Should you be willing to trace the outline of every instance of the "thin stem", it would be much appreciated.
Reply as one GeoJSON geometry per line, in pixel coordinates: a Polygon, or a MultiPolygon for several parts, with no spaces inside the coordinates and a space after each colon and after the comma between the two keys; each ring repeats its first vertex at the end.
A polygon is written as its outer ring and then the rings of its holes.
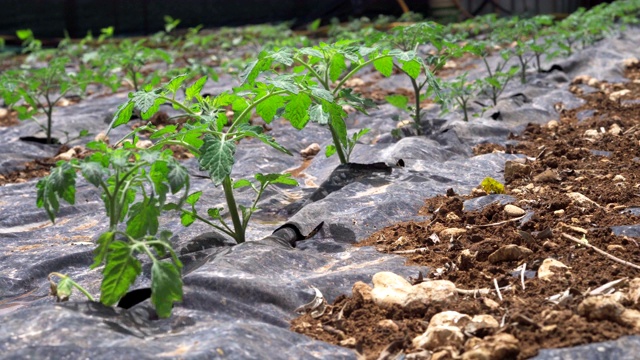
{"type": "Polygon", "coordinates": [[[90,301],[95,302],[95,300],[93,296],[86,290],[81,286],[74,281],[68,276],[57,272],[53,272],[49,274],[49,281],[52,281],[50,276],[56,276],[60,278],[61,279],[68,279],[75,288],[77,289],[87,297],[90,301]]]}
{"type": "Polygon", "coordinates": [[[420,125],[421,112],[420,105],[420,93],[421,89],[414,78],[410,77],[412,85],[414,90],[415,96],[415,111],[414,124],[418,135],[421,135],[422,133],[420,125]]]}
{"type": "Polygon", "coordinates": [[[329,124],[329,128],[332,136],[333,141],[335,145],[336,151],[340,160],[341,164],[347,164],[349,159],[345,156],[344,151],[343,147],[342,149],[342,144],[338,135],[334,128],[331,124],[329,124]]]}
{"type": "Polygon", "coordinates": [[[222,183],[227,203],[228,208],[234,227],[235,235],[234,237],[237,243],[241,243],[245,242],[245,230],[242,223],[239,215],[237,205],[233,193],[232,182],[230,176],[226,176],[222,183]]]}
{"type": "Polygon", "coordinates": [[[318,79],[326,90],[330,90],[329,88],[329,84],[323,80],[322,76],[309,64],[305,62],[298,58],[294,58],[294,61],[305,67],[314,77],[318,79]]]}
{"type": "Polygon", "coordinates": [[[180,211],[183,213],[187,213],[193,216],[197,219],[212,227],[217,229],[230,236],[231,237],[235,238],[235,236],[232,230],[221,220],[221,223],[226,227],[224,228],[222,227],[213,223],[202,217],[196,213],[186,210],[181,208],[180,211]]]}

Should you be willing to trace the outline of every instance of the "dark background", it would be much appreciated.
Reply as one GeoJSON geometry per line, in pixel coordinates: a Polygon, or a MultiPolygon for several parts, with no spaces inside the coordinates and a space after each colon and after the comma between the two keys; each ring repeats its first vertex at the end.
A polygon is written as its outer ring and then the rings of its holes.
{"type": "MultiPolygon", "coordinates": [[[[180,27],[191,27],[202,24],[208,27],[232,26],[289,20],[295,20],[296,25],[301,26],[318,18],[326,20],[336,17],[345,20],[351,17],[367,16],[374,18],[379,14],[398,15],[402,13],[398,0],[212,0],[1,0],[0,5],[0,35],[14,35],[16,30],[30,28],[37,38],[63,37],[63,28],[73,37],[82,37],[90,30],[96,35],[103,27],[114,26],[117,35],[151,34],[164,28],[163,16],[168,15],[181,20],[180,27]]],[[[458,0],[458,4],[471,12],[484,13],[497,10],[493,2],[515,13],[570,13],[580,6],[593,6],[603,0],[492,0],[462,0],[458,0]]],[[[446,0],[404,0],[410,10],[429,16],[435,14],[448,4],[446,0]]]]}

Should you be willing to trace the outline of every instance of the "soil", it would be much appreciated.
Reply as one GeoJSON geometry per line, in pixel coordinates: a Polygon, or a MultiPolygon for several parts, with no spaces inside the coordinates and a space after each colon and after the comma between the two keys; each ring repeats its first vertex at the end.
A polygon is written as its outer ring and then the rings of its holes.
{"type": "MultiPolygon", "coordinates": [[[[613,235],[611,226],[640,224],[640,219],[629,211],[640,205],[640,67],[637,63],[627,69],[628,83],[612,84],[601,81],[587,88],[588,79],[576,78],[570,90],[587,102],[575,110],[560,110],[559,120],[543,125],[529,124],[522,134],[510,136],[518,145],[505,147],[497,144],[482,144],[474,149],[474,153],[506,152],[527,155],[516,174],[505,173],[505,192],[516,199],[510,203],[525,211],[524,217],[505,213],[504,204],[494,203],[476,211],[464,210],[463,201],[487,194],[480,187],[468,195],[459,195],[450,190],[447,194],[428,199],[419,213],[426,220],[398,223],[376,232],[357,246],[373,246],[381,252],[399,254],[407,258],[407,264],[428,266],[429,274],[415,274],[414,283],[436,279],[450,280],[459,289],[490,289],[488,294],[469,293],[446,305],[381,308],[372,301],[356,295],[338,297],[318,319],[306,314],[292,321],[293,330],[324,341],[352,348],[368,359],[391,358],[402,353],[425,359],[432,355],[413,347],[412,339],[424,333],[433,314],[449,309],[470,315],[490,314],[501,324],[498,328],[472,335],[480,338],[501,333],[511,334],[519,340],[519,352],[510,357],[524,359],[536,355],[540,349],[566,347],[614,339],[637,333],[631,325],[609,320],[597,320],[578,308],[590,291],[615,280],[640,277],[639,269],[615,261],[570,239],[586,239],[589,244],[630,263],[640,264],[640,246],[634,238],[613,235]],[[543,260],[550,258],[562,262],[568,269],[552,268],[556,273],[546,280],[539,278],[537,271],[543,260]],[[520,252],[507,256],[498,256],[498,249],[513,248],[514,244],[520,252]],[[462,229],[456,236],[436,236],[448,228],[462,229]],[[551,302],[548,298],[565,292],[569,296],[561,302],[551,302]],[[623,97],[615,99],[620,90],[630,90],[623,97]],[[497,294],[494,281],[504,290],[497,294]],[[576,192],[587,198],[569,197],[576,192]]],[[[462,349],[449,350],[437,354],[440,360],[461,355],[462,349]]],[[[622,305],[640,311],[640,305],[627,301],[622,305]]],[[[616,288],[624,288],[625,280],[616,288]]]]}

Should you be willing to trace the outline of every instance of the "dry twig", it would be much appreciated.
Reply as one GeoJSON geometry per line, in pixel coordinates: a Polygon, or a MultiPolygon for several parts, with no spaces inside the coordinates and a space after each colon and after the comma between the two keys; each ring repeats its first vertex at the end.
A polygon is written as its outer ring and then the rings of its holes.
{"type": "Polygon", "coordinates": [[[566,239],[570,240],[576,243],[591,249],[604,256],[614,261],[627,266],[640,270],[640,266],[624,260],[610,254],[592,245],[587,242],[572,236],[565,233],[561,233],[562,237],[566,239]]]}

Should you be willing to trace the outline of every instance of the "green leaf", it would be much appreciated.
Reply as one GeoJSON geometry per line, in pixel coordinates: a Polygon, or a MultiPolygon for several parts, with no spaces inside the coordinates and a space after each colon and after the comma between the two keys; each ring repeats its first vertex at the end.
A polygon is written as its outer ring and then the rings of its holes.
{"type": "Polygon", "coordinates": [[[339,78],[343,71],[347,69],[344,55],[339,53],[335,53],[332,58],[329,68],[329,77],[332,82],[337,80],[339,78]]]}
{"type": "Polygon", "coordinates": [[[293,55],[291,50],[286,48],[284,48],[272,53],[270,56],[272,58],[277,62],[278,62],[287,66],[291,66],[293,63],[293,55]]]}
{"type": "Polygon", "coordinates": [[[160,106],[164,101],[159,98],[159,94],[152,92],[139,91],[133,94],[132,100],[135,104],[137,108],[141,111],[142,118],[146,120],[146,119],[150,118],[153,114],[157,112],[160,106]]]}
{"type": "Polygon", "coordinates": [[[130,216],[127,222],[126,232],[135,239],[140,238],[148,234],[153,235],[157,232],[159,224],[158,223],[158,218],[160,214],[160,210],[157,206],[156,200],[151,199],[145,199],[144,201],[136,203],[130,207],[129,212],[130,216]]]}
{"type": "Polygon", "coordinates": [[[262,132],[263,131],[262,127],[258,126],[252,126],[248,124],[242,124],[238,126],[238,132],[242,133],[243,137],[254,137],[258,139],[264,143],[288,155],[292,155],[290,151],[285,148],[277,142],[275,140],[272,136],[267,135],[262,132]]]}
{"type": "Polygon", "coordinates": [[[94,263],[90,267],[90,269],[94,269],[102,264],[106,256],[108,251],[111,244],[115,239],[115,232],[106,232],[101,234],[97,241],[98,246],[94,251],[94,263]]]}
{"type": "Polygon", "coordinates": [[[114,128],[127,123],[131,118],[135,106],[134,102],[130,100],[126,103],[119,106],[117,111],[114,115],[114,117],[112,121],[112,125],[110,127],[114,128]]]}
{"type": "Polygon", "coordinates": [[[75,183],[76,173],[72,166],[68,163],[63,163],[52,169],[50,175],[38,181],[37,186],[37,195],[36,204],[38,208],[44,208],[53,223],[55,220],[55,214],[59,209],[59,198],[62,198],[70,204],[75,204],[75,183]]]}
{"type": "Polygon", "coordinates": [[[283,174],[274,173],[265,175],[259,173],[254,176],[262,185],[275,184],[282,184],[286,185],[297,186],[298,183],[289,173],[283,174]]]}
{"type": "Polygon", "coordinates": [[[207,80],[207,76],[203,76],[185,90],[185,100],[189,102],[192,98],[200,96],[200,94],[207,80]]]}
{"type": "Polygon", "coordinates": [[[374,68],[386,77],[387,77],[391,76],[393,69],[393,58],[389,56],[385,57],[383,57],[378,59],[373,62],[374,68]]]}
{"type": "Polygon", "coordinates": [[[310,56],[321,59],[324,57],[322,53],[318,50],[313,48],[303,48],[298,50],[299,53],[305,55],[310,56]]]}
{"type": "Polygon", "coordinates": [[[334,145],[328,145],[325,151],[325,156],[328,158],[335,154],[337,151],[336,146],[334,145]]]}
{"type": "Polygon", "coordinates": [[[320,104],[315,104],[310,107],[309,112],[310,120],[318,123],[319,124],[324,125],[328,124],[329,118],[329,114],[324,111],[322,105],[320,104]]]}
{"type": "Polygon", "coordinates": [[[249,180],[243,179],[242,179],[235,181],[233,184],[233,188],[235,189],[244,187],[248,187],[252,186],[251,182],[249,180]]]}
{"type": "Polygon", "coordinates": [[[413,60],[407,61],[401,61],[403,71],[407,73],[408,75],[414,79],[417,79],[420,74],[422,68],[420,62],[414,59],[413,60]]]}
{"type": "Polygon", "coordinates": [[[270,84],[277,88],[281,89],[286,90],[294,94],[298,94],[299,90],[295,83],[289,79],[280,77],[280,78],[272,80],[266,82],[270,84]]]}
{"type": "Polygon", "coordinates": [[[117,303],[127,291],[141,272],[141,264],[135,257],[129,245],[120,241],[115,241],[109,247],[108,253],[106,257],[106,265],[103,271],[103,280],[101,286],[101,295],[100,300],[104,305],[111,306],[117,303]]]}
{"type": "Polygon", "coordinates": [[[221,219],[221,217],[220,213],[222,209],[218,208],[211,208],[207,210],[207,214],[213,219],[221,219]]]}
{"type": "Polygon", "coordinates": [[[256,106],[256,113],[263,118],[263,119],[267,124],[271,122],[274,118],[278,109],[284,106],[284,97],[277,95],[273,95],[264,100],[256,106]]]}
{"type": "Polygon", "coordinates": [[[66,277],[61,278],[56,287],[55,295],[59,301],[64,301],[68,300],[68,299],[72,293],[74,283],[72,279],[70,277],[66,276],[66,277]]]}
{"type": "Polygon", "coordinates": [[[151,271],[151,291],[152,289],[151,301],[154,306],[159,317],[167,319],[171,314],[173,303],[182,301],[183,296],[182,283],[180,273],[180,269],[172,263],[168,262],[164,262],[154,261],[151,271]]]}
{"type": "Polygon", "coordinates": [[[385,100],[390,104],[402,110],[407,110],[408,101],[409,101],[408,97],[407,97],[403,95],[387,95],[389,96],[385,96],[385,100]]]}
{"type": "Polygon", "coordinates": [[[314,96],[327,101],[330,102],[334,102],[334,98],[332,92],[324,89],[322,88],[312,88],[310,93],[314,96]]]}
{"type": "Polygon", "coordinates": [[[311,100],[307,94],[303,93],[298,93],[300,94],[290,96],[288,102],[285,107],[285,111],[283,115],[285,119],[289,120],[293,127],[299,130],[303,129],[309,120],[309,108],[311,104],[311,100]]]}
{"type": "Polygon", "coordinates": [[[100,163],[96,162],[86,162],[86,161],[80,164],[82,174],[88,182],[97,187],[103,182],[103,178],[107,173],[106,169],[102,167],[100,163]]]}
{"type": "Polygon", "coordinates": [[[200,166],[209,172],[214,184],[219,185],[226,177],[230,175],[234,162],[234,156],[236,149],[235,143],[232,141],[223,140],[209,135],[205,135],[204,143],[200,149],[201,155],[199,162],[200,166]]]}
{"type": "Polygon", "coordinates": [[[191,205],[196,205],[194,204],[198,201],[202,194],[202,191],[198,191],[189,195],[186,199],[186,203],[187,203],[191,205]]]}
{"type": "Polygon", "coordinates": [[[169,172],[167,176],[172,194],[174,194],[187,184],[189,180],[189,175],[185,167],[176,163],[174,163],[169,166],[169,172]]]}
{"type": "Polygon", "coordinates": [[[187,227],[191,225],[196,219],[196,218],[192,213],[184,212],[182,213],[181,214],[181,224],[185,227],[187,227]]]}
{"type": "Polygon", "coordinates": [[[181,74],[171,79],[164,87],[172,93],[175,94],[180,87],[181,85],[189,76],[188,74],[181,74]]]}

